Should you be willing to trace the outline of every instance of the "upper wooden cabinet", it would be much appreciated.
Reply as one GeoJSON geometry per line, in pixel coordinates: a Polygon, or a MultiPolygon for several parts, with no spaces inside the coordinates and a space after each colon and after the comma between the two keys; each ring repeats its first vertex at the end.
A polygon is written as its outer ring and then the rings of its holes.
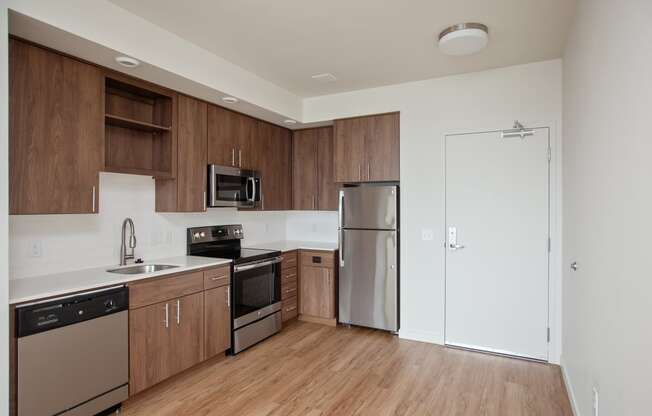
{"type": "Polygon", "coordinates": [[[179,95],[177,102],[178,109],[177,114],[178,121],[177,152],[177,170],[176,179],[156,179],[156,212],[204,212],[206,208],[207,174],[207,109],[208,105],[204,102],[187,96],[179,95]]]}
{"type": "Polygon", "coordinates": [[[176,139],[176,126],[177,94],[173,91],[114,72],[107,72],[105,84],[105,137],[106,155],[105,170],[120,173],[138,174],[170,179],[175,177],[177,152],[176,139]]]}
{"type": "Polygon", "coordinates": [[[9,176],[10,214],[73,214],[98,212],[99,172],[104,168],[104,132],[103,75],[99,68],[80,62],[14,39],[10,39],[9,80],[9,176]]]}
{"type": "Polygon", "coordinates": [[[255,169],[254,151],[252,145],[253,140],[257,127],[257,120],[242,114],[235,112],[213,105],[208,105],[208,123],[207,127],[208,137],[208,163],[226,166],[231,166],[246,169],[255,169]]]}
{"type": "Polygon", "coordinates": [[[293,132],[293,210],[337,210],[337,186],[333,180],[333,127],[328,127],[300,130],[293,132]]]}
{"type": "Polygon", "coordinates": [[[334,173],[335,181],[340,183],[351,182],[371,182],[396,181],[400,179],[399,170],[400,152],[399,113],[384,114],[337,120],[335,122],[334,159],[334,173]]]}
{"type": "Polygon", "coordinates": [[[251,157],[253,161],[254,169],[259,171],[261,175],[261,202],[260,209],[265,210],[289,210],[292,206],[292,143],[291,132],[287,129],[259,120],[256,132],[251,143],[251,157]]]}

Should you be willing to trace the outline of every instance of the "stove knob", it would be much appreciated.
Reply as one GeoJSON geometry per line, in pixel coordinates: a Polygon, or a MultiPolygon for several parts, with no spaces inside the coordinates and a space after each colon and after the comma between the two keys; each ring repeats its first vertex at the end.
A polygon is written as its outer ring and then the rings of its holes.
{"type": "Polygon", "coordinates": [[[200,235],[201,238],[204,238],[206,236],[205,232],[201,232],[200,235]]]}
{"type": "Polygon", "coordinates": [[[115,304],[114,300],[110,299],[106,301],[105,301],[104,305],[107,310],[110,310],[115,308],[115,304]]]}
{"type": "Polygon", "coordinates": [[[199,232],[195,232],[193,235],[193,238],[196,239],[200,238],[200,234],[199,232]]]}

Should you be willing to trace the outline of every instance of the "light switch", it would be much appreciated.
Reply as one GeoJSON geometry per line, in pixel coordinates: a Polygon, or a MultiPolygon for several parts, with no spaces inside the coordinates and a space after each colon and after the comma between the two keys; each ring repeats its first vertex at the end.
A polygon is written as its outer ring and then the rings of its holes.
{"type": "Polygon", "coordinates": [[[422,240],[425,241],[432,241],[434,238],[434,234],[432,229],[422,229],[422,240]]]}

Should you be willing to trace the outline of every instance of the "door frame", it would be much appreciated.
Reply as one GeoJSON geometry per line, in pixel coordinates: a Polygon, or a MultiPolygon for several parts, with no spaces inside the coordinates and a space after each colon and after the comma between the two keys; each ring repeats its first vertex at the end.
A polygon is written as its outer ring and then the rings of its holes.
{"type": "MultiPolygon", "coordinates": [[[[522,119],[525,128],[547,128],[549,133],[549,142],[551,150],[551,158],[549,168],[549,234],[551,241],[551,248],[548,260],[548,326],[550,330],[550,340],[548,344],[548,363],[560,364],[561,352],[562,324],[561,314],[562,306],[562,197],[562,150],[559,123],[553,120],[532,120],[522,119]]],[[[443,227],[441,231],[444,239],[441,246],[443,256],[442,271],[444,278],[443,296],[444,302],[443,340],[446,344],[446,240],[447,236],[446,189],[446,137],[486,133],[498,133],[511,127],[513,121],[505,120],[493,123],[481,125],[475,128],[469,127],[448,130],[441,136],[440,140],[442,163],[442,174],[444,179],[443,218],[443,227]]]]}

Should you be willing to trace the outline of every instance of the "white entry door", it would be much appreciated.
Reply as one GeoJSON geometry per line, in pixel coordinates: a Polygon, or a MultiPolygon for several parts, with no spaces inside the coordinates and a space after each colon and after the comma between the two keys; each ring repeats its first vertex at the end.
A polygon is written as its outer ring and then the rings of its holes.
{"type": "Polygon", "coordinates": [[[503,138],[498,132],[446,136],[446,223],[447,228],[446,255],[446,321],[445,336],[446,344],[542,360],[548,360],[549,193],[549,128],[534,129],[534,135],[523,138],[503,138]]]}

